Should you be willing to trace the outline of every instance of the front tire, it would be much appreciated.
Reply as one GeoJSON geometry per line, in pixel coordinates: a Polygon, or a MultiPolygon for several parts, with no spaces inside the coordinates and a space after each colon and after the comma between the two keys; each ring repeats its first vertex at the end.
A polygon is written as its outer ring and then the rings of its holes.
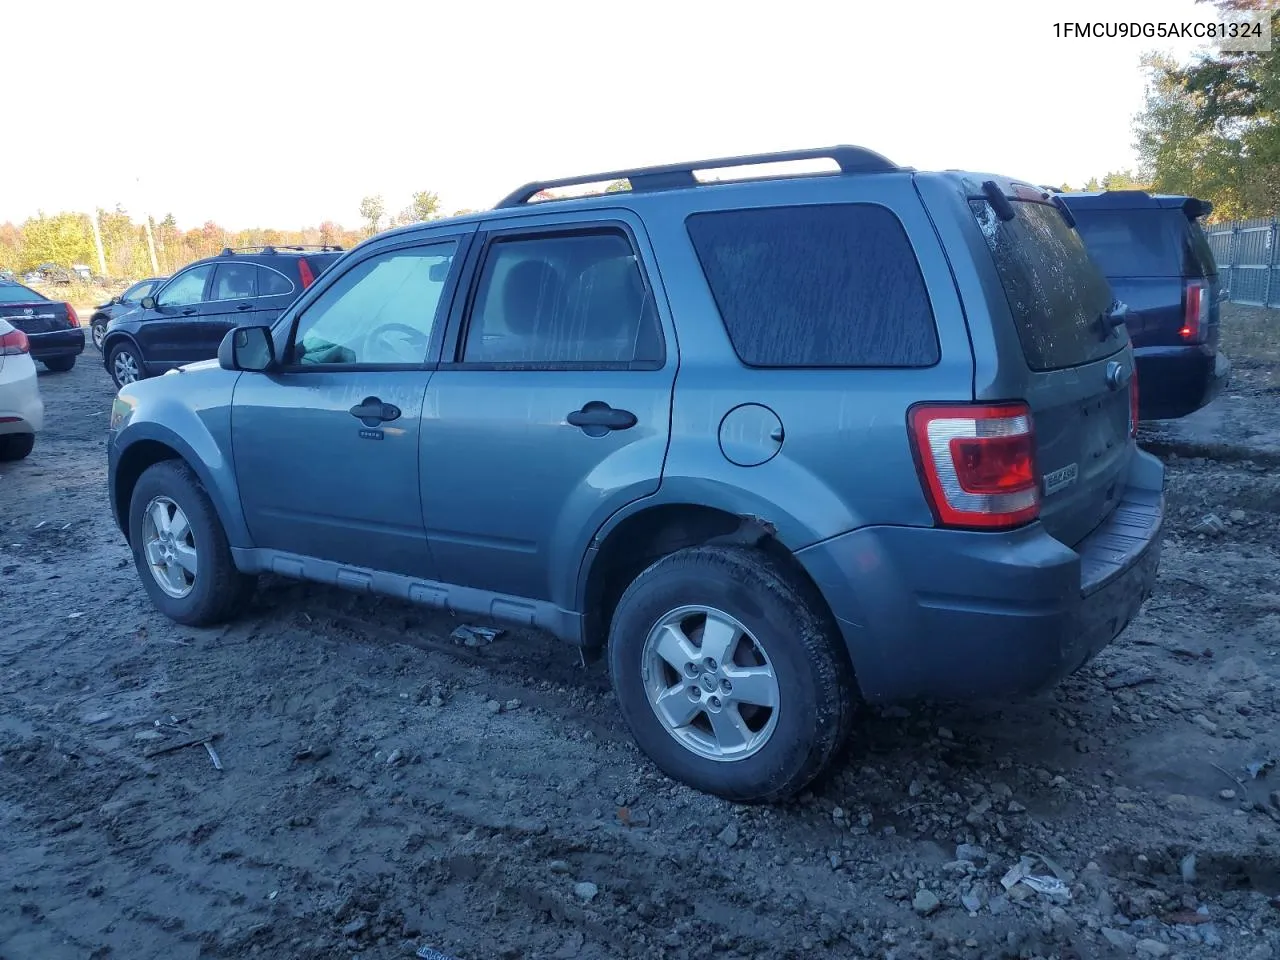
{"type": "Polygon", "coordinates": [[[53,372],[63,373],[71,371],[74,367],[77,359],[74,355],[70,357],[62,357],[52,358],[42,361],[47,369],[53,372]]]}
{"type": "Polygon", "coordinates": [[[156,608],[176,622],[191,626],[208,626],[229,620],[245,603],[252,591],[254,579],[239,572],[234,565],[226,535],[211,501],[192,469],[180,460],[166,460],[149,467],[140,477],[131,496],[129,515],[130,542],[136,567],[146,591],[156,608]]]}
{"type": "Polygon", "coordinates": [[[110,375],[117,388],[121,388],[129,384],[145,378],[145,368],[141,357],[133,346],[128,341],[121,341],[110,348],[107,367],[110,375]]]}
{"type": "Polygon", "coordinates": [[[28,457],[34,448],[35,438],[34,434],[7,434],[0,437],[0,461],[7,462],[19,461],[28,457]]]}
{"type": "Polygon", "coordinates": [[[782,563],[757,550],[722,546],[703,546],[678,551],[654,563],[637,577],[618,602],[608,639],[611,680],[623,716],[639,746],[664,773],[699,790],[741,803],[775,802],[797,794],[823,773],[846,739],[856,704],[854,677],[840,634],[813,587],[782,563]]]}

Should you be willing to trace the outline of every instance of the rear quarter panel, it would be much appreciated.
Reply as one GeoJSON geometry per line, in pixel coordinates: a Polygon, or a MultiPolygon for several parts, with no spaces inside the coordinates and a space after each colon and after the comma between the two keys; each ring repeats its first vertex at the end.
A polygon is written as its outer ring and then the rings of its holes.
{"type": "Polygon", "coordinates": [[[675,192],[643,211],[678,332],[680,360],[674,395],[671,443],[660,492],[644,503],[695,503],[757,517],[773,526],[781,543],[794,550],[870,523],[931,526],[933,518],[918,481],[907,430],[907,407],[920,400],[970,400],[974,372],[965,321],[943,250],[907,175],[897,174],[792,181],[783,189],[768,183],[726,185],[675,192]],[[941,357],[939,364],[923,369],[766,369],[746,367],[735,354],[686,228],[686,216],[701,211],[855,202],[881,204],[898,216],[915,248],[936,319],[941,357]],[[720,426],[727,413],[744,404],[761,404],[772,410],[782,422],[786,436],[779,452],[760,466],[738,466],[721,449],[720,426]]]}

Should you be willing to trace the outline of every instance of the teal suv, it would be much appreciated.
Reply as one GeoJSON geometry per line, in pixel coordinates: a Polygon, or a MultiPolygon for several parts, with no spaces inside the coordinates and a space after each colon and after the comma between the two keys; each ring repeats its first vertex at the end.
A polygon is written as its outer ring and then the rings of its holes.
{"type": "Polygon", "coordinates": [[[607,660],[620,712],[643,751],[672,778],[737,801],[771,801],[797,793],[830,765],[853,728],[857,701],[996,698],[1040,691],[1079,669],[1128,625],[1155,582],[1163,515],[1163,465],[1135,446],[1137,387],[1124,313],[1055,199],[1030,184],[986,174],[916,172],[860,147],[840,147],[618,171],[526,185],[489,211],[389,231],[344,254],[272,323],[232,329],[213,359],[122,388],[114,402],[108,446],[110,501],[154,606],[181,624],[211,625],[243,610],[256,573],[271,572],[547,631],[607,660]],[[776,172],[791,160],[827,168],[776,172]],[[622,179],[630,189],[590,192],[622,179]]]}

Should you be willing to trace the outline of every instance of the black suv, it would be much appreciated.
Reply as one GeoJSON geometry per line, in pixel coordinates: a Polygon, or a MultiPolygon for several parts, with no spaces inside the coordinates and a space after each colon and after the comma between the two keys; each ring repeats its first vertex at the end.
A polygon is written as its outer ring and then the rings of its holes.
{"type": "Polygon", "coordinates": [[[243,325],[271,324],[341,253],[341,246],[267,246],[224,250],[217,256],[196,261],[174,274],[155,292],[142,298],[138,308],[109,321],[101,341],[103,361],[117,387],[193,362],[215,358],[219,343],[230,329],[243,325]]]}
{"type": "Polygon", "coordinates": [[[1212,212],[1211,203],[1189,196],[1155,195],[1137,189],[1088,193],[1060,193],[1057,197],[1066,204],[1091,256],[1106,275],[1116,297],[1128,306],[1127,325],[1134,348],[1141,391],[1139,416],[1143,420],[1180,418],[1200,409],[1216,397],[1229,380],[1230,362],[1218,349],[1220,286],[1216,262],[1198,219],[1212,212]]]}

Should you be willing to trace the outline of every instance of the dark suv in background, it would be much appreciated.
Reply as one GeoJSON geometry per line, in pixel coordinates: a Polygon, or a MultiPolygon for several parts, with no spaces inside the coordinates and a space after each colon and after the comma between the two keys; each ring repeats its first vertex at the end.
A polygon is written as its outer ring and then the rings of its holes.
{"type": "Polygon", "coordinates": [[[194,262],[176,273],[154,292],[140,299],[139,307],[108,322],[101,340],[103,361],[117,387],[193,362],[215,358],[220,341],[231,328],[242,325],[271,324],[341,253],[341,247],[269,246],[223,250],[219,255],[194,262]]]}
{"type": "Polygon", "coordinates": [[[1229,379],[1230,361],[1218,350],[1220,285],[1216,263],[1199,219],[1212,211],[1211,203],[1187,196],[1155,195],[1136,190],[1057,194],[1071,214],[1092,258],[1102,268],[1116,297],[1128,306],[1127,324],[1135,353],[1141,390],[1139,417],[1144,420],[1180,418],[1200,409],[1216,397],[1229,379]]]}

